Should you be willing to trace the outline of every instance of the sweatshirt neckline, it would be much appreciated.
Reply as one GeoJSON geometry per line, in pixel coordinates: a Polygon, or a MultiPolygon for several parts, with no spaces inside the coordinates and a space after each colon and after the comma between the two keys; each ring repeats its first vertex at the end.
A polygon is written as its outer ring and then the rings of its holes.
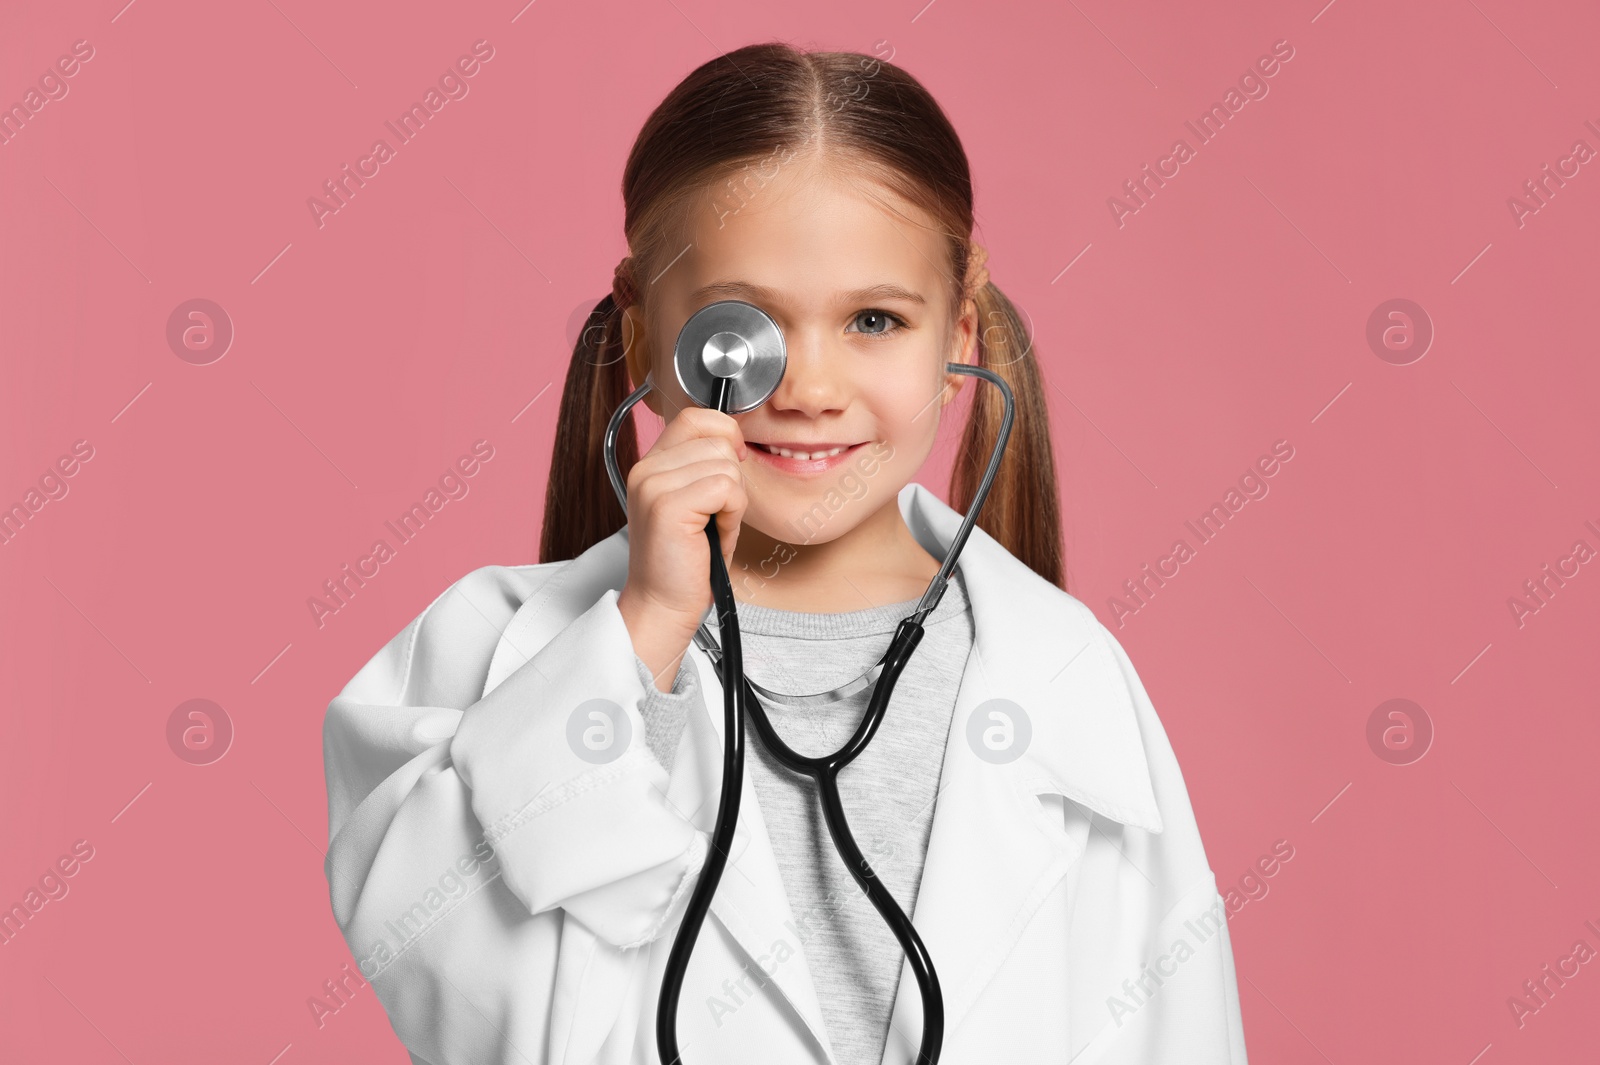
{"type": "MultiPolygon", "coordinates": [[[[741,602],[736,603],[741,634],[824,640],[851,638],[894,633],[901,621],[914,611],[923,596],[919,595],[914,598],[895,603],[836,613],[811,613],[741,602]]],[[[944,623],[965,613],[968,608],[968,599],[959,561],[944,593],[931,615],[924,622],[925,628],[944,623]]]]}

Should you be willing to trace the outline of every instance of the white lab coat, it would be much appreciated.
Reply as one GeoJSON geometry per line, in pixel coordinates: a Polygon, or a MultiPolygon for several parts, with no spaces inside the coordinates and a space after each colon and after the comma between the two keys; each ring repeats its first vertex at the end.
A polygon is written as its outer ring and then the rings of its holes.
{"type": "MultiPolygon", "coordinates": [[[[654,1026],[661,972],[714,823],[721,766],[722,692],[713,663],[691,644],[707,708],[686,727],[670,777],[647,747],[638,706],[645,692],[616,599],[627,573],[626,528],[565,563],[475,569],[457,581],[369,661],[329,705],[324,728],[331,839],[326,865],[335,919],[415,1062],[430,1065],[657,1065],[654,1026]],[[579,705],[600,698],[616,706],[620,756],[600,763],[579,757],[568,737],[579,705]]],[[[946,1018],[944,1064],[1246,1065],[1246,1053],[1227,921],[1175,757],[1143,687],[1121,646],[1082,603],[1045,581],[975,527],[961,559],[976,634],[955,707],[914,918],[941,980],[946,1018]],[[1023,749],[1015,710],[1009,712],[1014,761],[980,758],[968,735],[973,711],[994,699],[1020,705],[1032,731],[1023,749]]],[[[677,1027],[685,1064],[835,1065],[811,976],[747,769],[737,839],[687,971],[677,1027]]],[[[909,529],[941,559],[962,517],[915,482],[898,495],[909,529]]],[[[884,1065],[908,1065],[921,1038],[921,1003],[914,975],[903,967],[884,1065]]],[[[979,723],[1003,749],[1007,722],[987,706],[979,723]]]]}

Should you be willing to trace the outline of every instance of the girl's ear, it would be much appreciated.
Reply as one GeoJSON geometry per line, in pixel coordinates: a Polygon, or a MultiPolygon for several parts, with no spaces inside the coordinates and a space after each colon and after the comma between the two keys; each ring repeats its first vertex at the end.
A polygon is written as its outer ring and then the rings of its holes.
{"type": "MultiPolygon", "coordinates": [[[[637,305],[633,305],[623,311],[621,323],[621,337],[630,380],[630,392],[643,383],[652,366],[648,332],[637,305]]],[[[643,400],[650,410],[660,416],[660,388],[653,388],[643,400]]]]}
{"type": "Polygon", "coordinates": [[[979,354],[978,349],[981,325],[978,306],[976,299],[969,298],[962,300],[962,312],[956,324],[957,348],[957,357],[952,360],[968,365],[973,365],[977,362],[979,354]]]}
{"type": "MultiPolygon", "coordinates": [[[[979,358],[979,312],[975,300],[969,298],[962,301],[962,311],[956,321],[952,336],[951,356],[946,362],[955,362],[967,365],[975,365],[979,358]]],[[[966,382],[966,375],[945,373],[946,391],[941,407],[955,399],[966,382]]]]}

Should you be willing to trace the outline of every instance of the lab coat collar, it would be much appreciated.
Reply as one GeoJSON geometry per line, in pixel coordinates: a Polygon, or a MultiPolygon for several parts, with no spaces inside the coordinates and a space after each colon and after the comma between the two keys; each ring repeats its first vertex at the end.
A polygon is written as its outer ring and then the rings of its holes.
{"type": "MultiPolygon", "coordinates": [[[[1005,697],[1020,705],[1028,715],[1033,734],[1016,765],[1021,775],[1048,782],[1061,794],[1114,821],[1159,833],[1163,829],[1131,700],[1119,671],[1096,632],[1100,624],[1086,605],[1042,578],[975,524],[958,562],[974,619],[975,657],[968,665],[983,670],[982,682],[992,698],[1005,697]]],[[[913,481],[900,491],[899,504],[914,538],[941,561],[964,518],[922,485],[913,481]]]]}
{"type": "MultiPolygon", "coordinates": [[[[1061,795],[1115,822],[1157,833],[1163,829],[1129,689],[1092,613],[1084,604],[1042,578],[975,525],[959,561],[974,621],[974,644],[958,688],[913,920],[940,977],[948,1036],[955,1028],[1082,849],[1038,800],[1041,794],[1061,795]],[[1000,761],[983,741],[985,728],[1004,728],[1009,719],[1016,757],[1000,761]]],[[[736,842],[711,910],[749,956],[751,974],[768,973],[833,1063],[815,990],[747,767],[736,842]],[[774,964],[774,948],[785,943],[793,956],[774,964]]],[[[567,564],[522,606],[501,641],[515,647],[538,646],[627,578],[626,526],[567,564]]],[[[701,679],[706,715],[691,727],[665,798],[707,832],[714,819],[720,772],[723,696],[715,664],[692,643],[688,653],[701,679]]],[[[897,500],[912,535],[941,560],[963,517],[915,481],[902,488],[897,500]]],[[[922,1029],[922,1006],[915,978],[906,964],[897,991],[884,1065],[913,1062],[922,1029]]],[[[512,664],[497,651],[489,686],[512,664]]]]}

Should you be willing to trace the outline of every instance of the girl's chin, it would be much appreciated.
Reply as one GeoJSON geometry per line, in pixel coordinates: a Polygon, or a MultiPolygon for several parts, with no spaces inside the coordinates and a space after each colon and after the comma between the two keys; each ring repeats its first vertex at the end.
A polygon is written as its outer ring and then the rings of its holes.
{"type": "MultiPolygon", "coordinates": [[[[855,497],[845,493],[836,483],[823,486],[800,485],[788,492],[776,487],[762,486],[751,490],[752,498],[741,523],[741,530],[747,529],[758,533],[772,544],[771,550],[762,552],[782,561],[793,547],[814,547],[838,539],[859,525],[876,508],[865,494],[855,497]],[[759,492],[760,500],[754,498],[759,492]]],[[[742,530],[739,545],[741,557],[758,543],[755,538],[746,539],[742,530]]]]}

